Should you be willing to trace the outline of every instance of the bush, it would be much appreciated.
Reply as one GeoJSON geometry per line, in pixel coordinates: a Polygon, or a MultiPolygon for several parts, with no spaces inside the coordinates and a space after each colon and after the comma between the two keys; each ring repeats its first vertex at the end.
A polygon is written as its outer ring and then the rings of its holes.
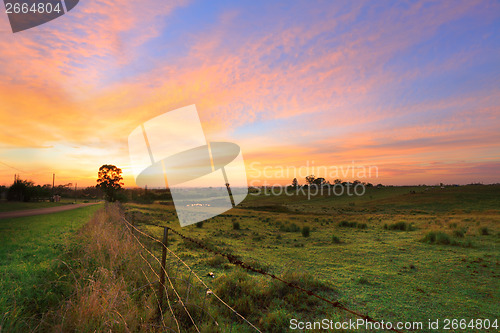
{"type": "Polygon", "coordinates": [[[239,222],[233,222],[233,229],[236,230],[240,230],[240,226],[239,222]]]}
{"type": "Polygon", "coordinates": [[[367,224],[365,223],[361,223],[356,226],[360,229],[367,229],[367,224]]]}
{"type": "Polygon", "coordinates": [[[308,226],[304,226],[302,229],[302,236],[305,237],[309,237],[310,235],[310,227],[308,226]]]}
{"type": "Polygon", "coordinates": [[[458,238],[464,238],[465,236],[465,230],[461,229],[459,230],[455,230],[453,231],[453,235],[458,238]]]}
{"type": "Polygon", "coordinates": [[[340,239],[336,236],[334,235],[332,235],[332,243],[338,244],[341,243],[340,239]]]}
{"type": "Polygon", "coordinates": [[[202,228],[203,226],[203,222],[202,221],[197,223],[196,224],[197,229],[198,228],[202,228]]]}

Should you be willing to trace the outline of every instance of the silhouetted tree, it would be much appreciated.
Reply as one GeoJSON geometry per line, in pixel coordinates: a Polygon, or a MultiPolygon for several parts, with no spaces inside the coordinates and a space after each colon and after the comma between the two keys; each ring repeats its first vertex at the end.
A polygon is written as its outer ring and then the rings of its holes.
{"type": "Polygon", "coordinates": [[[17,178],[13,184],[9,189],[7,193],[7,199],[10,201],[23,201],[27,202],[30,201],[34,193],[34,184],[32,181],[22,180],[17,178]]]}
{"type": "Polygon", "coordinates": [[[307,176],[305,179],[307,184],[312,185],[314,183],[315,177],[314,175],[309,175],[311,176],[307,176]]]}
{"type": "Polygon", "coordinates": [[[112,202],[116,201],[117,197],[117,193],[122,187],[123,183],[121,182],[123,179],[121,175],[123,170],[113,165],[104,165],[99,168],[97,183],[96,187],[102,189],[106,196],[106,200],[112,202]]]}
{"type": "Polygon", "coordinates": [[[292,187],[296,188],[297,186],[298,188],[298,182],[297,178],[294,178],[292,181],[292,187]]]}
{"type": "Polygon", "coordinates": [[[320,177],[319,177],[315,179],[314,179],[313,183],[316,185],[321,186],[325,184],[325,179],[320,177]]]}
{"type": "Polygon", "coordinates": [[[335,179],[334,182],[334,184],[341,184],[342,182],[342,180],[340,179],[335,179]]]}

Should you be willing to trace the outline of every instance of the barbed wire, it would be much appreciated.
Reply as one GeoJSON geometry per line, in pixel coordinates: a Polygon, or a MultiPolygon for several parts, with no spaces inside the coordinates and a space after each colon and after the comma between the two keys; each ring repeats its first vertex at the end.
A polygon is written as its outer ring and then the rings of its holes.
{"type": "MultiPolygon", "coordinates": [[[[175,288],[168,274],[164,268],[161,264],[160,260],[152,253],[148,250],[146,246],[132,233],[131,234],[136,240],[141,247],[159,263],[167,278],[173,290],[182,306],[193,324],[198,333],[200,332],[193,318],[183,302],[181,297],[175,288]]],[[[178,322],[168,300],[168,292],[165,286],[162,287],[165,288],[165,291],[171,312],[175,319],[179,330],[180,330],[178,322]]],[[[160,281],[160,278],[151,266],[147,260],[144,260],[149,264],[150,268],[158,278],[160,281]]],[[[138,229],[123,218],[122,219],[135,229],[138,230],[138,229]]]]}
{"type": "MultiPolygon", "coordinates": [[[[270,277],[287,285],[303,292],[310,296],[314,297],[328,303],[333,306],[339,309],[370,322],[381,324],[381,321],[375,319],[351,309],[348,308],[337,300],[332,301],[309,290],[301,287],[291,282],[289,282],[273,274],[267,272],[262,269],[254,267],[245,263],[233,255],[223,253],[205,245],[199,241],[186,236],[176,231],[169,227],[165,227],[182,238],[197,245],[202,248],[217,255],[219,255],[227,259],[231,264],[242,267],[244,269],[270,277]]],[[[404,332],[391,327],[390,331],[400,333],[404,332]]],[[[156,240],[164,246],[167,246],[163,242],[156,240]]],[[[153,237],[149,236],[150,238],[154,239],[153,237]]]]}
{"type": "MultiPolygon", "coordinates": [[[[144,232],[136,227],[123,217],[122,216],[123,221],[135,230],[144,236],[160,244],[181,263],[187,268],[206,289],[206,292],[212,295],[236,315],[242,319],[254,329],[259,332],[262,333],[260,330],[247,319],[228,304],[217,295],[199,276],[195,271],[176,254],[170,249],[161,241],[144,232]]],[[[156,260],[160,260],[148,250],[147,250],[150,254],[154,256],[156,260]]],[[[165,270],[166,277],[168,277],[168,275],[165,270]]],[[[140,242],[135,235],[133,236],[140,242]]],[[[141,242],[141,246],[146,247],[142,244],[141,242]]],[[[156,274],[158,278],[160,277],[156,274]]]]}

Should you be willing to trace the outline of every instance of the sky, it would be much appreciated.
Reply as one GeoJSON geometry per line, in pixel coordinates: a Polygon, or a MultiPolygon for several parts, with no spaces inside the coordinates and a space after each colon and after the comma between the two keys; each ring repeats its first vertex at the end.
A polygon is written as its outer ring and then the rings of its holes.
{"type": "Polygon", "coordinates": [[[72,11],[46,24],[13,34],[2,6],[0,17],[0,185],[11,185],[15,174],[40,184],[52,183],[52,173],[56,173],[56,184],[76,183],[80,186],[95,186],[99,166],[112,163],[123,170],[125,186],[135,186],[127,140],[130,133],[141,124],[168,111],[195,104],[207,140],[232,142],[239,144],[245,162],[249,184],[290,184],[293,177],[311,173],[320,177],[398,185],[419,184],[465,184],[473,182],[500,183],[500,1],[184,1],[144,0],[138,1],[82,0],[72,11]],[[355,170],[378,170],[369,174],[351,174],[355,170]],[[343,170],[337,176],[332,170],[343,170]]]}

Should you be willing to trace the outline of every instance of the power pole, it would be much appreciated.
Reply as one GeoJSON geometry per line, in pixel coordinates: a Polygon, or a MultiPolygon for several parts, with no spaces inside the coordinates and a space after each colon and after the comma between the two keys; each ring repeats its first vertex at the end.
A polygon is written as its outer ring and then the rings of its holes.
{"type": "Polygon", "coordinates": [[[77,201],[77,183],[75,183],[75,204],[77,201]]]}
{"type": "Polygon", "coordinates": [[[52,196],[55,202],[54,193],[55,179],[55,173],[53,173],[53,181],[52,192],[52,196]]]}

